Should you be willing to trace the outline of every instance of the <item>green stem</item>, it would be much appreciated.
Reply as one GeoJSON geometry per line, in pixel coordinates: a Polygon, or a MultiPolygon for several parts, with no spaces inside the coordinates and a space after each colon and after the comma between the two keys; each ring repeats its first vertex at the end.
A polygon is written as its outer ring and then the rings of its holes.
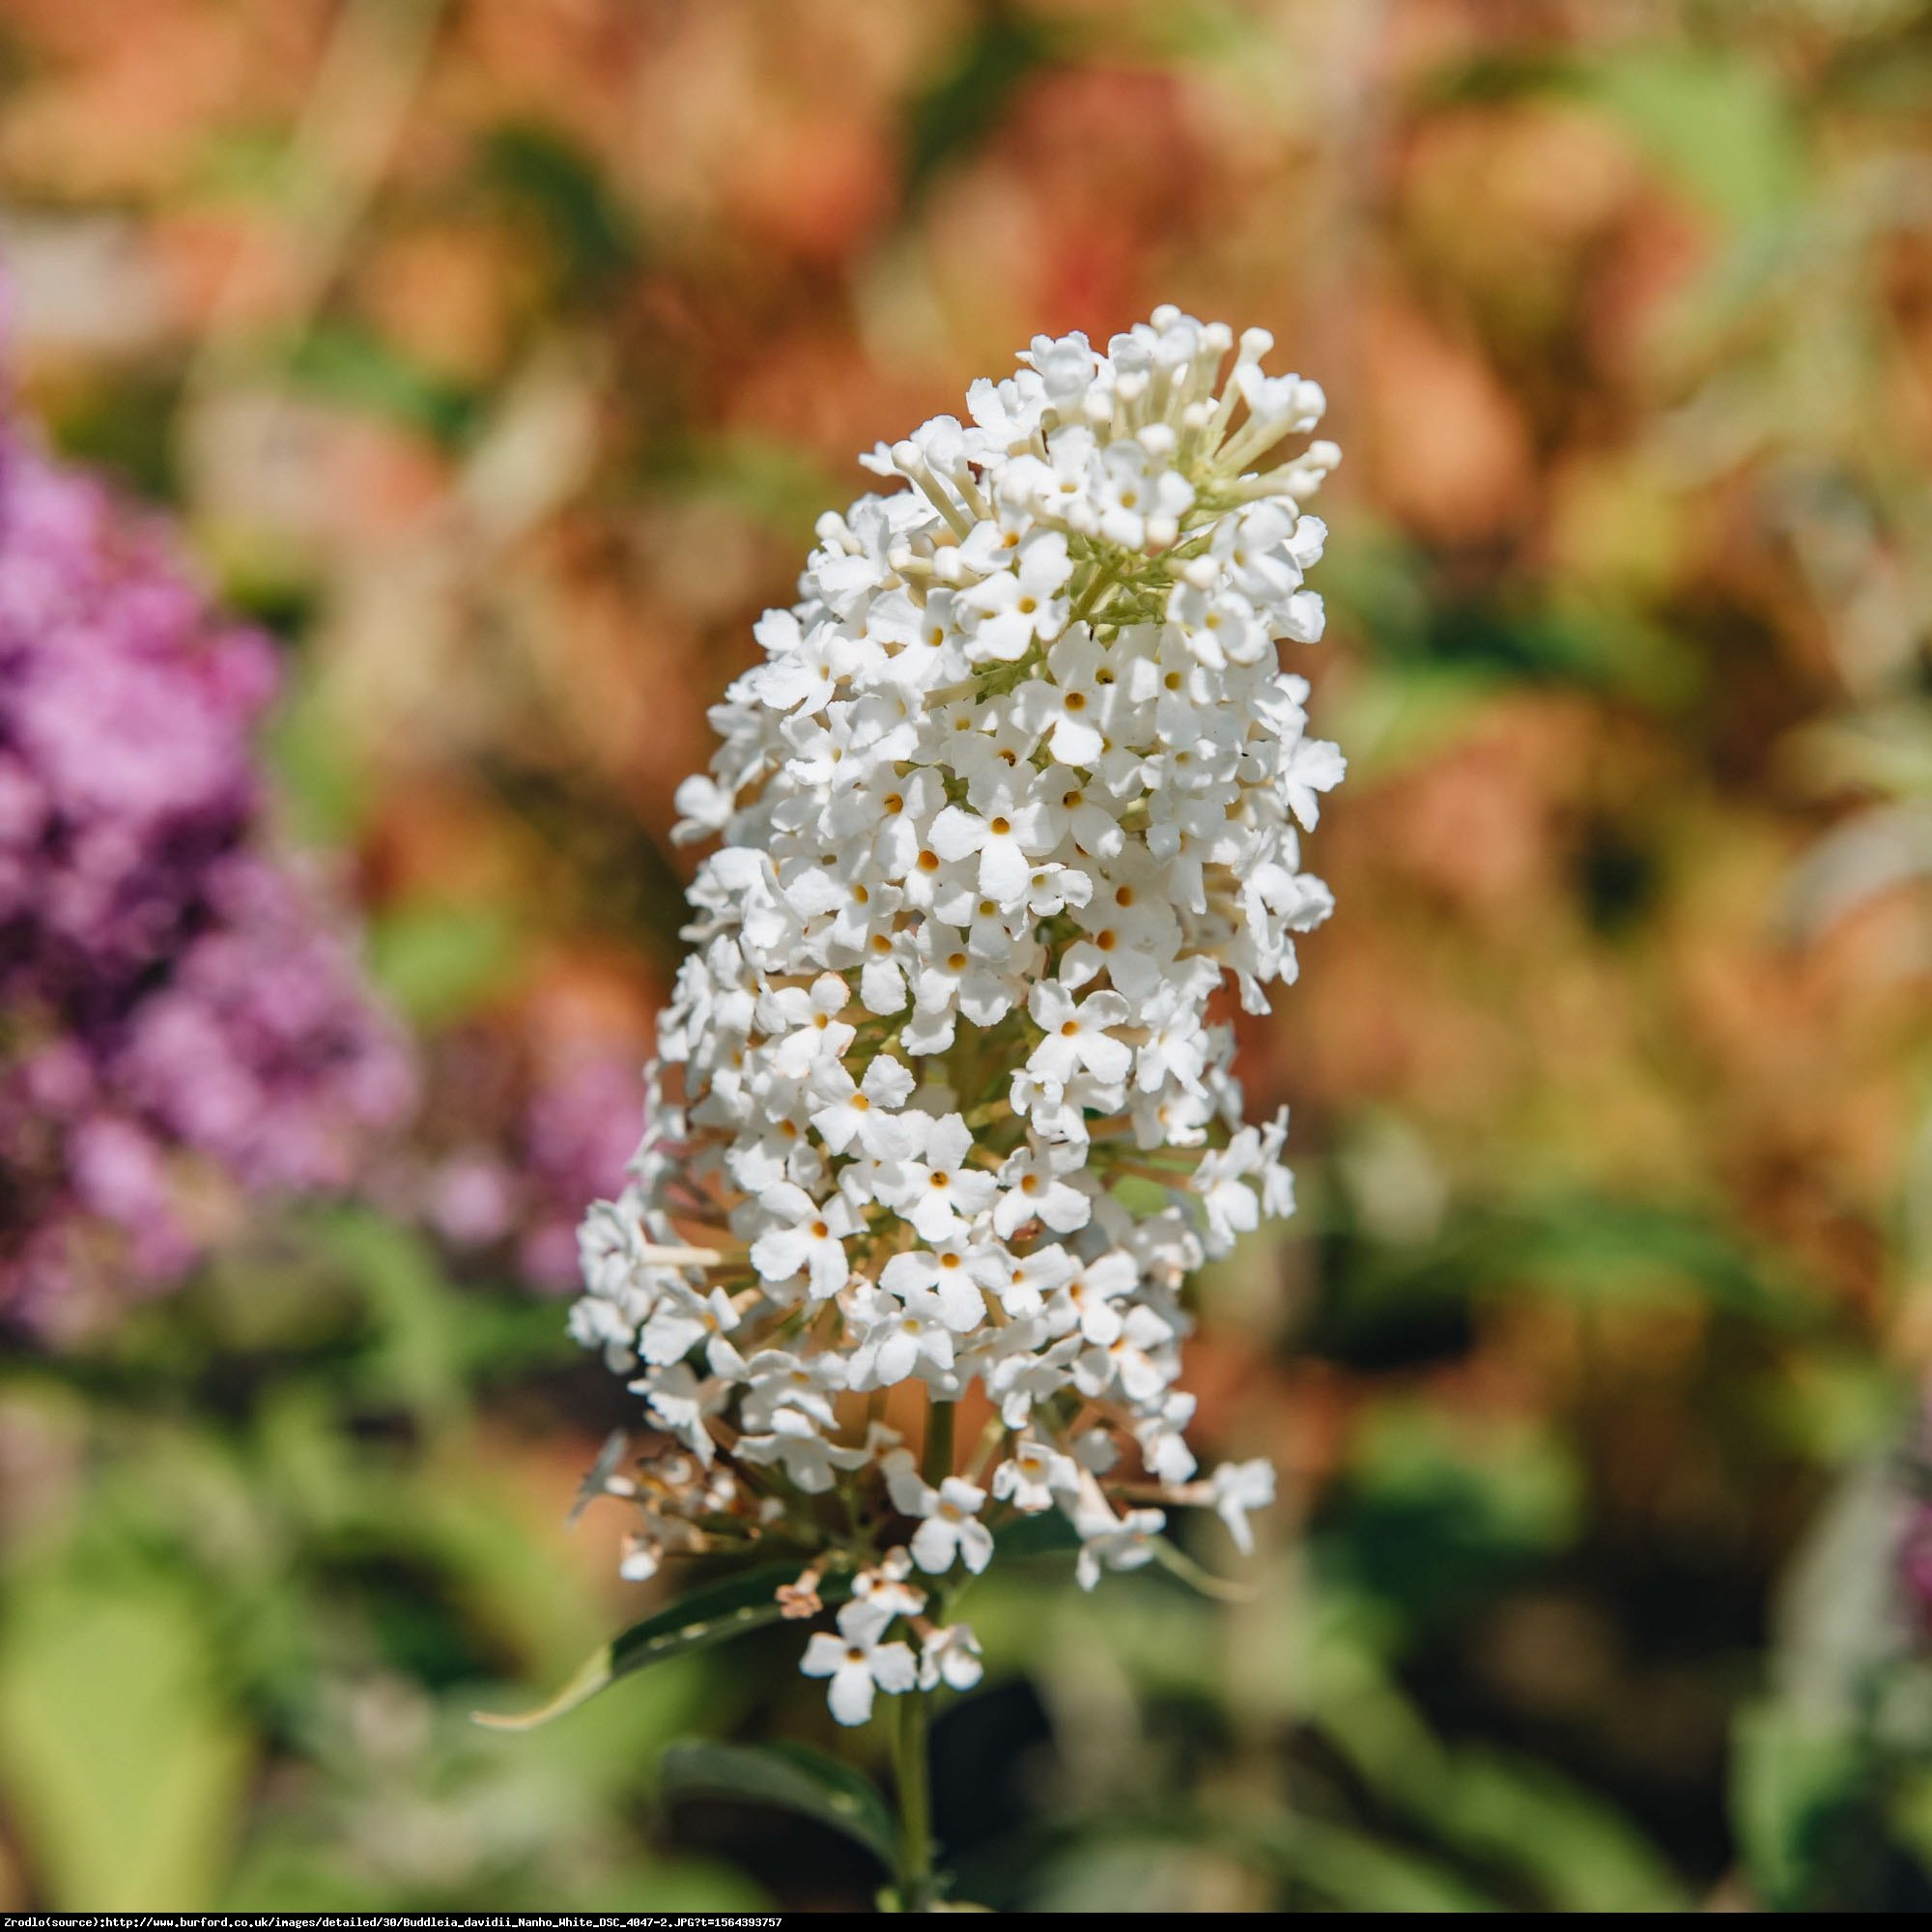
{"type": "Polygon", "coordinates": [[[1118,559],[1111,559],[1098,567],[1079,597],[1069,614],[1068,623],[1082,621],[1090,616],[1106,591],[1112,588],[1119,575],[1120,563],[1118,559]]]}
{"type": "Polygon", "coordinates": [[[933,1856],[927,1745],[929,1696],[925,1691],[909,1691],[898,1697],[895,1750],[895,1770],[900,1820],[898,1889],[900,1910],[923,1913],[931,1908],[934,1893],[933,1856]]]}

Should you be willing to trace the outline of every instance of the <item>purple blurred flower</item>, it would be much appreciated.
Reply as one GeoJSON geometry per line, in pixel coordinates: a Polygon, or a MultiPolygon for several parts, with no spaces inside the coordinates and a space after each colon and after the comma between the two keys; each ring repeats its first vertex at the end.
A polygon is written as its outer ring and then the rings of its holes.
{"type": "Polygon", "coordinates": [[[272,651],[259,633],[218,620],[154,520],[129,510],[93,479],[53,465],[15,424],[0,421],[0,1320],[57,1326],[117,1288],[161,1288],[178,1279],[201,1249],[211,1180],[246,1193],[340,1186],[352,1178],[359,1147],[408,1110],[413,1079],[400,1037],[366,996],[351,954],[296,871],[263,855],[252,731],[277,682],[272,651]]]}
{"type": "Polygon", "coordinates": [[[489,1144],[468,1143],[443,1157],[430,1178],[425,1200],[430,1221],[452,1247],[481,1252],[514,1241],[515,1266],[535,1287],[561,1293],[575,1288],[580,1268],[576,1229],[587,1205],[619,1189],[641,1129],[643,1094],[639,1050],[627,1043],[582,1040],[562,1058],[562,1065],[531,1076],[489,1144]]]}

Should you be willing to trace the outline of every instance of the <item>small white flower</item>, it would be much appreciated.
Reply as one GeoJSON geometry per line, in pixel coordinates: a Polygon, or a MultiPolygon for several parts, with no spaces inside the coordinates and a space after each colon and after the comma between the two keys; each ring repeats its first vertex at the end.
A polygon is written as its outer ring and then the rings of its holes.
{"type": "Polygon", "coordinates": [[[1008,1500],[1023,1512],[1039,1513],[1054,1507],[1057,1502],[1078,1493],[1077,1469],[1070,1458],[1047,1444],[1024,1437],[1014,1442],[1010,1456],[994,1470],[991,1492],[997,1499],[1008,1500]]]}
{"type": "Polygon", "coordinates": [[[781,1284],[803,1272],[808,1275],[812,1297],[822,1299],[838,1292],[846,1280],[848,1269],[843,1240],[860,1230],[858,1218],[848,1203],[838,1195],[821,1204],[796,1184],[786,1181],[765,1188],[757,1203],[770,1221],[751,1249],[751,1263],[764,1280],[781,1284]]]}
{"type": "Polygon", "coordinates": [[[786,986],[765,994],[759,1003],[759,1022],[780,1035],[773,1055],[776,1070],[796,1078],[820,1061],[837,1057],[852,1042],[853,1029],[838,1020],[849,998],[849,989],[838,974],[820,974],[810,989],[786,986]]]}
{"type": "Polygon", "coordinates": [[[1065,1285],[1078,1270],[1074,1258],[1060,1246],[1051,1244],[1037,1247],[1024,1257],[1010,1258],[1004,1281],[995,1290],[1007,1314],[1015,1318],[1036,1316],[1044,1308],[1044,1295],[1065,1285]]]}
{"type": "Polygon", "coordinates": [[[814,1633],[808,1645],[800,1667],[805,1675],[829,1679],[828,1701],[833,1716],[841,1725],[859,1725],[870,1719],[876,1690],[897,1695],[915,1688],[920,1670],[911,1647],[902,1641],[880,1641],[895,1611],[867,1599],[853,1599],[837,1613],[838,1633],[814,1633]]]}
{"type": "Polygon", "coordinates": [[[721,1288],[702,1296],[680,1282],[671,1282],[657,1304],[639,1336],[639,1348],[645,1362],[667,1372],[707,1337],[735,1328],[739,1322],[736,1309],[721,1288]]]}
{"type": "Polygon", "coordinates": [[[918,1616],[923,1609],[927,1600],[924,1592],[909,1581],[913,1567],[910,1551],[901,1546],[888,1551],[878,1564],[858,1574],[853,1580],[854,1595],[889,1609],[894,1615],[918,1616]]]}
{"type": "Polygon", "coordinates": [[[1059,595],[1071,572],[1065,536],[1055,531],[1039,531],[1026,540],[1019,550],[1016,567],[991,575],[964,595],[963,603],[975,616],[971,634],[974,658],[1011,661],[1022,657],[1037,639],[1052,640],[1065,622],[1066,604],[1059,595]]]}
{"type": "Polygon", "coordinates": [[[1125,1079],[1132,1064],[1132,1049],[1105,1029],[1127,1022],[1131,1010],[1117,993],[1099,992],[1077,1004],[1069,991],[1059,982],[1047,981],[1035,986],[1029,1000],[1029,1011],[1044,1036],[1029,1057],[1029,1069],[1038,1077],[1064,1082],[1083,1068],[1098,1079],[1109,1084],[1125,1079]]]}
{"type": "Polygon", "coordinates": [[[976,1519],[988,1498],[985,1491],[957,1477],[947,1477],[936,1490],[923,1485],[916,1513],[923,1519],[910,1543],[911,1555],[920,1568],[929,1574],[942,1575],[959,1560],[974,1574],[984,1570],[993,1552],[992,1533],[976,1519]]]}
{"type": "Polygon", "coordinates": [[[934,1122],[925,1137],[922,1158],[904,1161],[895,1188],[887,1197],[924,1240],[937,1242],[949,1239],[963,1222],[989,1205],[999,1186],[993,1175],[969,1164],[974,1146],[973,1134],[956,1112],[934,1122]]]}
{"type": "Polygon", "coordinates": [[[932,1630],[923,1637],[919,1665],[919,1686],[926,1691],[943,1686],[960,1692],[976,1688],[983,1676],[982,1655],[975,1634],[969,1625],[957,1624],[932,1630]]]}
{"type": "Polygon", "coordinates": [[[1301,739],[1292,748],[1276,781],[1283,800],[1306,831],[1315,829],[1319,818],[1319,795],[1336,786],[1346,775],[1346,760],[1337,746],[1327,741],[1301,739]]]}
{"type": "Polygon", "coordinates": [[[754,1432],[768,1430],[779,1407],[791,1407],[827,1431],[836,1425],[833,1397],[846,1385],[849,1367],[843,1355],[827,1351],[808,1358],[784,1350],[763,1350],[746,1361],[733,1350],[727,1360],[714,1343],[712,1356],[713,1373],[742,1385],[741,1419],[746,1429],[754,1432]]]}
{"type": "Polygon", "coordinates": [[[862,1466],[867,1459],[864,1450],[843,1448],[824,1439],[812,1418],[798,1408],[786,1406],[774,1412],[770,1433],[740,1437],[737,1453],[757,1463],[781,1463],[787,1477],[805,1493],[819,1493],[832,1488],[837,1472],[862,1466]]]}
{"type": "Polygon", "coordinates": [[[816,1070],[811,1081],[813,1094],[824,1102],[812,1111],[810,1121],[829,1149],[836,1153],[846,1153],[855,1141],[867,1152],[882,1160],[901,1157],[912,1150],[913,1134],[895,1116],[913,1091],[913,1077],[899,1062],[883,1053],[872,1061],[857,1083],[841,1063],[833,1062],[816,1070]]]}
{"type": "Polygon", "coordinates": [[[701,1383],[687,1363],[677,1362],[657,1373],[644,1383],[647,1411],[657,1425],[685,1442],[707,1466],[714,1458],[715,1444],[705,1426],[705,1418],[723,1406],[724,1390],[718,1382],[701,1383]]]}
{"type": "Polygon", "coordinates": [[[880,1274],[880,1286],[899,1297],[908,1309],[936,1315],[948,1329],[963,1335],[978,1327],[986,1316],[985,1291],[1004,1287],[1005,1270],[998,1255],[977,1248],[952,1246],[938,1252],[913,1251],[892,1257],[880,1274]]]}
{"type": "Polygon", "coordinates": [[[1239,1550],[1245,1555],[1253,1553],[1254,1540],[1247,1514],[1273,1505],[1276,1491],[1275,1472],[1266,1461],[1255,1460],[1237,1463],[1223,1463],[1214,1469],[1210,1482],[1214,1509],[1227,1525],[1239,1550]]]}
{"type": "Polygon", "coordinates": [[[1139,1284],[1139,1270],[1130,1255],[1111,1250],[1087,1263],[1067,1284],[1064,1293],[1072,1321],[1087,1342],[1103,1348],[1111,1344],[1122,1333],[1124,1320],[1121,1305],[1139,1284]]]}
{"type": "Polygon", "coordinates": [[[647,1581],[657,1575],[666,1552],[664,1544],[658,1536],[641,1534],[628,1534],[622,1540],[619,1572],[621,1580],[637,1582],[647,1581]]]}
{"type": "Polygon", "coordinates": [[[1070,628],[1047,654],[1052,682],[1029,683],[1020,693],[1021,715],[1032,730],[1044,736],[1051,758],[1064,766],[1086,769],[1096,765],[1106,748],[1108,728],[1115,713],[1118,685],[1107,681],[1107,653],[1084,623],[1070,628]]]}
{"type": "Polygon", "coordinates": [[[1049,1151],[1021,1149],[1010,1157],[998,1176],[1004,1191],[993,1211],[993,1226],[1002,1238],[1010,1239],[1023,1223],[1037,1219],[1055,1232],[1066,1235],[1086,1226],[1092,1215],[1092,1198],[1065,1179],[1049,1151]]]}
{"type": "Polygon", "coordinates": [[[954,1339],[934,1295],[929,1306],[922,1303],[916,1291],[908,1298],[897,1298],[884,1292],[868,1297],[854,1313],[860,1339],[851,1355],[851,1385],[861,1389],[890,1386],[919,1373],[930,1380],[950,1375],[955,1360],[954,1339]]]}
{"type": "Polygon", "coordinates": [[[1075,1528],[1083,1541],[1076,1567],[1076,1579],[1084,1590],[1094,1589],[1103,1569],[1126,1571],[1143,1567],[1153,1556],[1153,1540],[1165,1526],[1165,1515],[1157,1509],[1132,1509],[1118,1518],[1102,1504],[1097,1509],[1083,1511],[1075,1520],[1075,1528]]]}
{"type": "Polygon", "coordinates": [[[1037,1351],[1017,1347],[994,1359],[985,1370],[987,1391],[999,1403],[1002,1420],[1009,1429],[1019,1430],[1029,1425],[1036,1405],[1045,1403],[1066,1386],[1081,1346],[1077,1337],[1068,1337],[1037,1351]]]}

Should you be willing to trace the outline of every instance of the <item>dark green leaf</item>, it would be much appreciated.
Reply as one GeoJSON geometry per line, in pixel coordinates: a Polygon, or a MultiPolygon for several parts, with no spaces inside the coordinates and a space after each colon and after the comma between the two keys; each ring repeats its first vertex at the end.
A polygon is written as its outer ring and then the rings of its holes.
{"type": "Polygon", "coordinates": [[[878,1790],[854,1769],[817,1751],[788,1742],[754,1747],[694,1742],[675,1746],[666,1752],[661,1772],[666,1795],[708,1794],[781,1806],[813,1819],[867,1847],[889,1868],[895,1863],[895,1831],[892,1816],[878,1790]]]}
{"type": "Polygon", "coordinates": [[[1039,24],[995,8],[975,33],[954,65],[910,108],[905,173],[907,197],[915,199],[940,168],[952,159],[970,154],[992,130],[1007,112],[1014,93],[1049,57],[1049,43],[1039,24]]]}
{"type": "Polygon", "coordinates": [[[1593,60],[1582,73],[1583,91],[1621,123],[1658,164],[1713,213],[1736,223],[1766,219],[1790,206],[1804,186],[1804,150],[1784,83],[1772,65],[1742,57],[1737,49],[1631,48],[1593,60]]]}
{"type": "Polygon", "coordinates": [[[1056,1509],[1019,1517],[996,1531],[994,1539],[997,1551],[1004,1558],[1021,1557],[1072,1552],[1079,1548],[1079,1538],[1065,1516],[1056,1509]]]}
{"type": "MultiPolygon", "coordinates": [[[[803,1565],[791,1562],[761,1566],[689,1592],[671,1605],[631,1627],[596,1652],[550,1701],[524,1714],[475,1713],[476,1720],[493,1729],[528,1730],[579,1706],[620,1678],[689,1651],[708,1647],[781,1620],[783,1613],[775,1592],[797,1577],[803,1565]]],[[[850,1579],[834,1577],[821,1582],[818,1593],[827,1605],[842,1602],[850,1593],[850,1579]]]]}
{"type": "Polygon", "coordinates": [[[1686,1902],[1663,1859],[1608,1801],[1577,1786],[1552,1766],[1470,1748],[1453,1753],[1433,1823],[1449,1844],[1528,1877],[1550,1907],[1561,1912],[1665,1912],[1685,1909],[1686,1902]]]}
{"type": "Polygon", "coordinates": [[[482,179],[488,188],[527,215],[531,231],[554,255],[569,293],[584,298],[606,294],[639,264],[642,248],[632,215],[613,197],[594,162],[571,141],[550,128],[529,123],[502,126],[491,131],[484,142],[482,179]]]}

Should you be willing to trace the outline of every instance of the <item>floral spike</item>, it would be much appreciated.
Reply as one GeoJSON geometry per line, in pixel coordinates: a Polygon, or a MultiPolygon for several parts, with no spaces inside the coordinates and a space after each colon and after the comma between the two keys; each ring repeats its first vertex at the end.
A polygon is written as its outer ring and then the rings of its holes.
{"type": "Polygon", "coordinates": [[[856,1572],[854,1601],[805,1653],[842,1721],[862,1721],[878,1692],[974,1680],[979,1651],[968,1627],[927,1620],[912,1569],[942,1579],[986,1567],[1000,1527],[1031,1513],[1061,1512],[1078,1543],[1080,1581],[1154,1559],[1172,1505],[1215,1506],[1245,1544],[1247,1508],[1272,1492],[1257,1464],[1201,1479],[1183,1435],[1194,1402],[1178,1390],[1185,1277],[1266,1215],[1293,1211],[1285,1120],[1244,1125],[1230,1028],[1208,1013],[1226,978],[1250,1012],[1295,971],[1293,938],[1328,917],[1329,891],[1300,866],[1299,837],[1345,768],[1336,747],[1306,735],[1307,681],[1280,667],[1278,643],[1319,640],[1323,608],[1304,582],[1325,532],[1300,506],[1340,458],[1332,442],[1303,441],[1324,410],[1315,383],[1261,373],[1272,338],[1162,309],[1096,353],[1083,335],[1037,339],[1009,379],[973,384],[967,424],[944,415],[862,461],[895,488],[822,519],[796,603],[754,627],[764,654],[712,713],[723,743],[709,772],[679,788],[680,838],[721,838],[692,888],[694,946],[661,1023],[649,1127],[621,1199],[594,1207],[581,1231],[585,1288],[571,1325],[631,1383],[675,1451],[641,1470],[629,1574],[647,1575],[663,1553],[777,1541],[856,1572]],[[886,1392],[922,1383],[929,1421],[920,1460],[880,1420],[886,1392]],[[955,1467],[950,1408],[978,1383],[993,1414],[989,1436],[955,1467]],[[922,1642],[922,1662],[887,1633],[899,1618],[922,1642]]]}

